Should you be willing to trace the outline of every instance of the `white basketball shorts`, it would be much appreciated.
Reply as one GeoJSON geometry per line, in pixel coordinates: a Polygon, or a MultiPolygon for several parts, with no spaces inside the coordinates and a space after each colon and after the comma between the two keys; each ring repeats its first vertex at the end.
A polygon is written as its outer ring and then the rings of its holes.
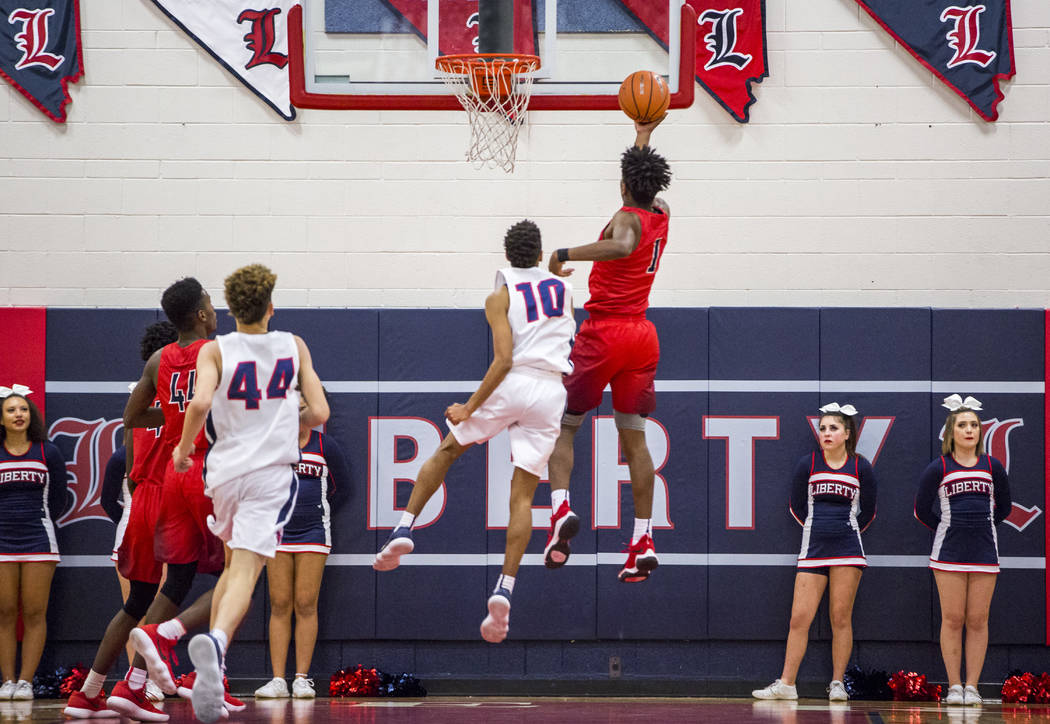
{"type": "Polygon", "coordinates": [[[559,435],[566,396],[561,374],[528,368],[513,368],[485,402],[463,423],[449,426],[454,437],[462,445],[485,442],[503,430],[508,429],[513,465],[538,476],[542,474],[559,435]]]}
{"type": "Polygon", "coordinates": [[[245,549],[270,558],[274,557],[281,532],[293,513],[298,487],[298,480],[292,466],[282,464],[267,467],[227,481],[215,488],[208,488],[205,493],[212,498],[214,513],[208,519],[208,528],[232,549],[245,549]]]}

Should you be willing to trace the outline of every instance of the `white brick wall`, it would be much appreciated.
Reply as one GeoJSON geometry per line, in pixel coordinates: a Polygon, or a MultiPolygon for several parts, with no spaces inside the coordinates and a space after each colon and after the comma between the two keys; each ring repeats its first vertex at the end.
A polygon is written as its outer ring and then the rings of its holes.
{"type": "MultiPolygon", "coordinates": [[[[461,159],[469,135],[462,113],[300,111],[298,121],[286,124],[181,33],[147,1],[111,0],[81,4],[86,78],[72,88],[67,125],[53,124],[8,85],[0,85],[0,304],[155,307],[162,287],[181,275],[197,275],[221,301],[221,278],[238,265],[261,260],[279,272],[279,306],[478,307],[489,286],[505,227],[525,216],[540,222],[547,249],[592,241],[618,203],[618,154],[634,137],[621,113],[536,112],[519,144],[517,172],[476,171],[461,159]]],[[[694,107],[676,112],[656,133],[655,144],[673,164],[671,243],[652,298],[656,306],[781,305],[1050,307],[1050,5],[1044,0],[1013,0],[1017,77],[1007,84],[999,122],[986,124],[849,0],[767,0],[770,77],[757,87],[750,125],[738,125],[699,87],[694,107]]],[[[575,280],[583,292],[585,264],[575,280]]]]}

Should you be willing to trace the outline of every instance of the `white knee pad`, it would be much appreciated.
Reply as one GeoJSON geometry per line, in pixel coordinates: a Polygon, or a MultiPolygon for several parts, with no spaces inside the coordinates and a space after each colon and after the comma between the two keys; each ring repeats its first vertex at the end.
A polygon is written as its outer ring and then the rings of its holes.
{"type": "Polygon", "coordinates": [[[614,410],[614,418],[617,429],[625,429],[641,431],[645,432],[646,426],[646,418],[639,414],[635,413],[623,413],[614,410]]]}

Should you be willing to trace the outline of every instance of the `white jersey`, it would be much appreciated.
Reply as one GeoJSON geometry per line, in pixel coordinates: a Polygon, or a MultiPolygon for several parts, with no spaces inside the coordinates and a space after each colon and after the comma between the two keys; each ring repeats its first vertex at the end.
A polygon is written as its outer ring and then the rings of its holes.
{"type": "Polygon", "coordinates": [[[572,339],[576,328],[572,305],[572,287],[567,281],[537,267],[524,268],[508,267],[496,273],[496,290],[505,285],[509,294],[508,320],[513,334],[513,368],[526,367],[566,374],[573,370],[569,360],[572,339]]]}
{"type": "Polygon", "coordinates": [[[299,441],[299,354],[294,336],[286,332],[271,332],[264,334],[246,334],[236,332],[216,337],[222,360],[222,374],[205,428],[211,446],[205,461],[205,482],[208,489],[269,466],[297,464],[300,458],[299,441]]]}

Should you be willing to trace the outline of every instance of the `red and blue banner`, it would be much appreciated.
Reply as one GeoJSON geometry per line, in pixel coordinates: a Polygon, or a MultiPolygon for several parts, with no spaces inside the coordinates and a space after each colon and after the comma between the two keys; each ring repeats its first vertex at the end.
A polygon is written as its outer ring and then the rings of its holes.
{"type": "MultiPolygon", "coordinates": [[[[750,106],[757,100],[752,92],[752,85],[768,76],[765,36],[765,0],[686,0],[696,12],[698,27],[695,64],[695,76],[698,83],[736,120],[742,123],[749,122],[750,106]]],[[[667,14],[659,12],[662,5],[651,0],[622,0],[623,4],[666,46],[668,39],[667,14]]]]}
{"type": "Polygon", "coordinates": [[[0,0],[0,74],[45,114],[55,122],[66,122],[66,105],[71,101],[67,84],[76,82],[83,74],[78,0],[0,0]]]}
{"type": "Polygon", "coordinates": [[[911,54],[965,100],[986,122],[998,119],[998,104],[1004,98],[998,83],[1015,75],[1010,0],[856,0],[859,4],[911,54]]]}

